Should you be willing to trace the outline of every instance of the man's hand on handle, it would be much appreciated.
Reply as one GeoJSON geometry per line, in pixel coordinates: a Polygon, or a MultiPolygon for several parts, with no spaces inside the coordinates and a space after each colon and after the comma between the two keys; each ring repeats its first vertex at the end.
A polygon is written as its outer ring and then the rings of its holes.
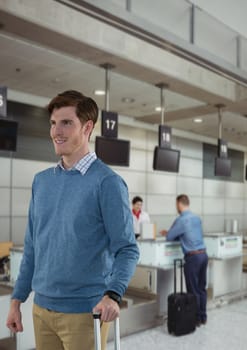
{"type": "Polygon", "coordinates": [[[100,313],[101,315],[101,320],[105,322],[109,322],[114,321],[118,316],[119,318],[120,309],[118,303],[113,300],[106,295],[101,300],[94,308],[93,311],[95,313],[100,313]]]}
{"type": "Polygon", "coordinates": [[[20,308],[21,301],[13,299],[11,302],[10,310],[7,318],[6,325],[13,333],[21,332],[23,331],[22,318],[20,308]]]}

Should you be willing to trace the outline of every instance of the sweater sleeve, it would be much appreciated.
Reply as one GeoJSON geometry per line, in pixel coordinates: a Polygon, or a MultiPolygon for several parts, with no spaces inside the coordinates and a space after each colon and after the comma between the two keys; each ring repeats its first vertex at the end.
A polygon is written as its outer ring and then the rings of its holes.
{"type": "Polygon", "coordinates": [[[33,193],[33,188],[32,190],[32,197],[30,202],[28,220],[24,244],[24,250],[17,281],[16,281],[12,296],[12,299],[17,299],[21,301],[21,302],[25,302],[29,295],[32,289],[31,284],[32,286],[32,280],[34,269],[34,261],[33,238],[33,212],[34,208],[33,193]]]}
{"type": "Polygon", "coordinates": [[[136,243],[133,226],[133,220],[129,205],[128,193],[127,186],[123,180],[117,175],[109,176],[101,183],[100,199],[100,203],[105,229],[110,241],[110,249],[115,258],[114,260],[111,279],[107,287],[107,290],[111,290],[117,293],[121,296],[123,295],[135,270],[136,265],[139,257],[139,250],[136,243]]]}

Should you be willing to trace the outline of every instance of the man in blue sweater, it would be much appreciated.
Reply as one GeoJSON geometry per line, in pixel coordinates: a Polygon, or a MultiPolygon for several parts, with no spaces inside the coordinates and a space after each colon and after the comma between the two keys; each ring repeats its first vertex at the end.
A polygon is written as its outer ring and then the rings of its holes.
{"type": "Polygon", "coordinates": [[[179,216],[168,231],[164,230],[160,233],[166,236],[167,241],[179,240],[181,244],[185,257],[184,271],[187,291],[195,295],[197,299],[197,325],[206,324],[207,320],[206,308],[207,300],[206,282],[207,272],[208,258],[203,240],[203,233],[201,219],[190,211],[189,208],[190,201],[188,195],[182,194],[176,198],[176,205],[179,216]]]}
{"type": "Polygon", "coordinates": [[[135,239],[131,212],[129,208],[128,191],[125,182],[114,172],[96,157],[95,152],[89,153],[89,140],[98,116],[98,107],[93,100],[76,91],[66,91],[53,98],[48,107],[50,118],[50,133],[56,154],[60,156],[60,160],[56,167],[50,168],[37,174],[33,182],[27,229],[25,239],[24,252],[19,274],[13,293],[7,324],[11,331],[18,332],[23,330],[20,307],[21,303],[25,301],[32,290],[35,292],[33,312],[36,346],[36,350],[94,350],[94,344],[92,311],[101,313],[103,350],[106,344],[109,321],[114,320],[119,314],[119,303],[134,272],[139,255],[135,239]]]}

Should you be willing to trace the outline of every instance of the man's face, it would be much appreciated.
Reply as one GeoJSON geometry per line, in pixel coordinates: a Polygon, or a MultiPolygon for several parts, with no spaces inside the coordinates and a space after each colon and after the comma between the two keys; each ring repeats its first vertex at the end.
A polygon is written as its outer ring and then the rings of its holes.
{"type": "Polygon", "coordinates": [[[137,212],[141,210],[142,208],[142,203],[143,202],[140,201],[136,202],[134,205],[133,203],[133,208],[135,212],[137,212]]]}
{"type": "Polygon", "coordinates": [[[88,140],[88,133],[85,132],[85,127],[88,125],[82,125],[80,120],[76,115],[74,106],[68,106],[57,109],[54,109],[50,119],[50,135],[52,139],[54,146],[56,154],[60,156],[72,156],[75,154],[79,153],[87,146],[88,140]]]}

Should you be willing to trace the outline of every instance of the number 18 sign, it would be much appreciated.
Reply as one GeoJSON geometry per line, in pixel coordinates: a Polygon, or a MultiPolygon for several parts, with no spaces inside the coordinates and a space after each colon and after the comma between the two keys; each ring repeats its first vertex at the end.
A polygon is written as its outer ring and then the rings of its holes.
{"type": "Polygon", "coordinates": [[[107,137],[113,138],[117,138],[118,136],[118,114],[113,112],[103,111],[102,112],[101,118],[102,116],[101,125],[101,132],[102,136],[107,137]]]}

